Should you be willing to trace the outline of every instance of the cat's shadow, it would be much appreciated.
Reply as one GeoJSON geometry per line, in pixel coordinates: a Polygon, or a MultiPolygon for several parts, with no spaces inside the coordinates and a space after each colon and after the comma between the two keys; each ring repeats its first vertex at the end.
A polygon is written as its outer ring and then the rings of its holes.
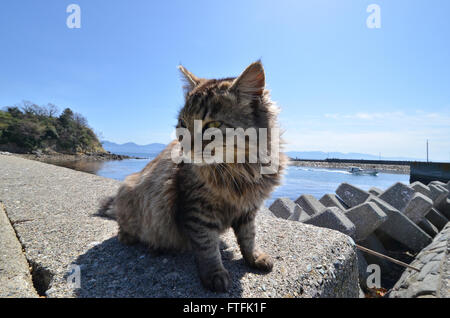
{"type": "Polygon", "coordinates": [[[117,235],[91,248],[77,258],[76,264],[80,265],[81,285],[75,292],[78,297],[162,297],[166,298],[177,297],[243,297],[242,277],[248,272],[264,275],[264,273],[249,267],[244,262],[240,253],[235,246],[229,247],[223,240],[220,247],[224,266],[229,272],[232,279],[232,286],[227,293],[215,293],[205,290],[201,284],[192,253],[182,253],[158,252],[152,251],[142,244],[127,246],[119,242],[117,235]]]}

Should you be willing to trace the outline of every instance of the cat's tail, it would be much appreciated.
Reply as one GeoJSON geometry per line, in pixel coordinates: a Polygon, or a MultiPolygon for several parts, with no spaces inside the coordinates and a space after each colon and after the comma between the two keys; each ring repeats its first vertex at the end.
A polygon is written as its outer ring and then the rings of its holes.
{"type": "Polygon", "coordinates": [[[97,212],[99,214],[97,215],[108,217],[114,219],[116,219],[117,216],[116,213],[114,206],[114,201],[115,197],[114,196],[110,196],[103,199],[100,204],[100,207],[97,212]]]}

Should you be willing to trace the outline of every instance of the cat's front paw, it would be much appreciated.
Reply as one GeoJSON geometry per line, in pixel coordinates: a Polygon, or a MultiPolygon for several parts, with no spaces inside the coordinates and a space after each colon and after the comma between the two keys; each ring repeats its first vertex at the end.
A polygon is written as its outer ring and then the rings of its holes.
{"type": "Polygon", "coordinates": [[[267,254],[263,252],[256,252],[251,255],[250,259],[246,259],[247,263],[252,267],[253,267],[262,271],[269,272],[272,270],[274,262],[273,261],[272,257],[267,254]]]}
{"type": "Polygon", "coordinates": [[[231,284],[231,279],[229,274],[227,270],[225,269],[222,269],[212,272],[207,273],[209,274],[204,275],[200,275],[202,283],[203,283],[204,287],[214,292],[225,292],[230,288],[231,284]]]}
{"type": "Polygon", "coordinates": [[[255,267],[260,270],[264,271],[269,272],[271,271],[273,267],[273,262],[274,264],[272,257],[265,253],[260,253],[255,260],[255,267]]]}

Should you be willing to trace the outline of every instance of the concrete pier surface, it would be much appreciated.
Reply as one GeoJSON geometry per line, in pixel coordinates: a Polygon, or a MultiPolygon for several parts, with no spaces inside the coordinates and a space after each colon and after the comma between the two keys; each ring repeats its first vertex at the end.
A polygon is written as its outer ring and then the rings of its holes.
{"type": "MultiPolygon", "coordinates": [[[[20,275],[30,278],[22,271],[27,261],[32,273],[34,286],[30,286],[27,292],[13,294],[11,284],[0,284],[0,295],[29,297],[35,295],[32,291],[33,287],[39,295],[49,297],[358,297],[359,292],[356,247],[349,237],[337,231],[273,217],[265,208],[257,217],[257,240],[260,246],[276,259],[272,273],[265,274],[251,269],[244,264],[232,231],[228,231],[222,237],[221,251],[224,265],[229,271],[233,281],[231,290],[224,294],[217,294],[206,291],[202,286],[197,275],[192,253],[176,254],[155,254],[142,245],[126,247],[117,241],[117,226],[116,221],[95,216],[100,198],[115,193],[120,183],[114,180],[68,169],[12,156],[0,155],[0,199],[4,206],[3,214],[12,226],[9,231],[1,231],[2,253],[4,244],[8,239],[16,249],[16,257],[24,257],[21,267],[15,265],[16,272],[10,270],[8,279],[11,283],[20,275]],[[24,253],[19,253],[17,244],[21,245],[24,253]]],[[[1,257],[0,270],[8,267],[7,257],[1,257]]]]}
{"type": "Polygon", "coordinates": [[[0,201],[0,240],[1,244],[0,259],[0,298],[9,297],[38,297],[32,282],[29,265],[23,253],[21,245],[17,239],[15,232],[6,214],[2,203],[0,201]]]}

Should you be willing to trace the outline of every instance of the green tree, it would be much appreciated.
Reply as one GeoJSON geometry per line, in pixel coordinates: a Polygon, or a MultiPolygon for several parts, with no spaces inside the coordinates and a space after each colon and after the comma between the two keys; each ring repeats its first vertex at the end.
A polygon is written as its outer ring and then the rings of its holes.
{"type": "Polygon", "coordinates": [[[104,150],[92,129],[88,126],[87,119],[79,113],[75,113],[69,108],[65,108],[61,114],[57,117],[57,107],[51,103],[44,106],[40,106],[24,100],[21,105],[6,107],[4,111],[0,111],[0,149],[5,150],[18,148],[26,152],[38,149],[50,148],[56,151],[73,153],[78,152],[104,152],[104,150]]]}

